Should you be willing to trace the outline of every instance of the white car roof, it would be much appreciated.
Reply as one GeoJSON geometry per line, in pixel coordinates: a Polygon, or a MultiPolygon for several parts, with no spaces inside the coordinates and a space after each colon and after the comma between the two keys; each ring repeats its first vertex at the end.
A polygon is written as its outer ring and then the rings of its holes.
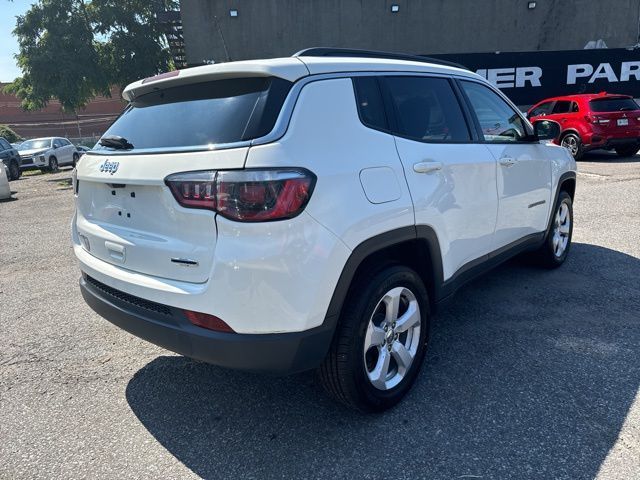
{"type": "Polygon", "coordinates": [[[465,69],[432,63],[396,59],[353,57],[323,57],[306,56],[230,62],[189,68],[152,77],[134,82],[125,88],[122,95],[125,100],[130,101],[139,96],[154,90],[193,83],[229,78],[273,76],[293,82],[303,77],[310,75],[363,71],[433,73],[454,75],[482,79],[479,75],[465,69]]]}

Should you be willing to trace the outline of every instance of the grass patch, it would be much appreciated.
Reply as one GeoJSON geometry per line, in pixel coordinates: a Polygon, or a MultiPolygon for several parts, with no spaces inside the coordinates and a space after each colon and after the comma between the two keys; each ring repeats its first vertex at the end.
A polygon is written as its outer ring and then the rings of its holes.
{"type": "Polygon", "coordinates": [[[28,177],[33,176],[43,175],[44,173],[43,171],[39,170],[27,170],[22,172],[22,176],[28,177]]]}

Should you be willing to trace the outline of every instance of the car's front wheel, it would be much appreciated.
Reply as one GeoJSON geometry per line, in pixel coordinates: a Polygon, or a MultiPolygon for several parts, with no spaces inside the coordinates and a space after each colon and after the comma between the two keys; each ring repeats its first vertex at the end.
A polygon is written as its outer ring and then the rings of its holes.
{"type": "Polygon", "coordinates": [[[329,352],[319,370],[320,381],[332,396],[349,407],[366,412],[379,412],[396,405],[410,389],[419,371],[425,354],[429,327],[429,305],[427,292],[422,281],[416,272],[404,266],[395,265],[385,268],[372,275],[361,275],[348,293],[340,320],[329,352]]]}
{"type": "Polygon", "coordinates": [[[48,170],[49,172],[54,173],[58,171],[58,162],[56,158],[57,157],[52,157],[49,159],[48,170]]]}
{"type": "Polygon", "coordinates": [[[9,167],[8,169],[10,178],[8,179],[12,181],[19,179],[21,175],[21,172],[17,161],[15,160],[14,160],[10,162],[9,167]]]}
{"type": "Polygon", "coordinates": [[[570,249],[572,237],[573,225],[573,219],[572,200],[570,195],[566,191],[561,191],[559,195],[545,242],[537,253],[542,265],[549,268],[556,268],[563,264],[567,257],[570,249]]]}
{"type": "Polygon", "coordinates": [[[560,144],[568,150],[571,154],[575,160],[581,159],[583,155],[583,146],[582,141],[579,135],[573,132],[569,132],[562,137],[560,144]]]}

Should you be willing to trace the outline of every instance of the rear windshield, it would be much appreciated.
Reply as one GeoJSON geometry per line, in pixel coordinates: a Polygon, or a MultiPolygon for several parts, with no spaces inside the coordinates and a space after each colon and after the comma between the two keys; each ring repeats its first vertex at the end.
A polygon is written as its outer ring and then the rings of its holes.
{"type": "MultiPolygon", "coordinates": [[[[136,149],[184,147],[196,147],[254,139],[265,135],[272,130],[285,98],[291,86],[291,82],[271,77],[248,78],[220,80],[181,86],[155,91],[135,99],[105,133],[104,136],[114,135],[125,138],[136,149]]],[[[107,149],[99,144],[95,149],[107,149]]]]}
{"type": "Polygon", "coordinates": [[[601,99],[590,100],[590,107],[593,112],[606,112],[629,111],[638,110],[639,108],[635,101],[630,98],[605,98],[601,99]]]}

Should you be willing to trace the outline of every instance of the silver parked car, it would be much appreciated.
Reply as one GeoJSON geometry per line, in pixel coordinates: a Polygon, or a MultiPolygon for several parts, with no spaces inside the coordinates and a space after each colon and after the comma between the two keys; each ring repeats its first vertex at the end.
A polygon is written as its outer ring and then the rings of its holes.
{"type": "Polygon", "coordinates": [[[46,137],[25,141],[21,146],[19,151],[21,159],[21,169],[25,169],[38,168],[44,171],[48,171],[53,172],[57,171],[59,166],[69,165],[74,166],[79,158],[79,154],[75,147],[68,139],[59,137],[46,137]]]}

